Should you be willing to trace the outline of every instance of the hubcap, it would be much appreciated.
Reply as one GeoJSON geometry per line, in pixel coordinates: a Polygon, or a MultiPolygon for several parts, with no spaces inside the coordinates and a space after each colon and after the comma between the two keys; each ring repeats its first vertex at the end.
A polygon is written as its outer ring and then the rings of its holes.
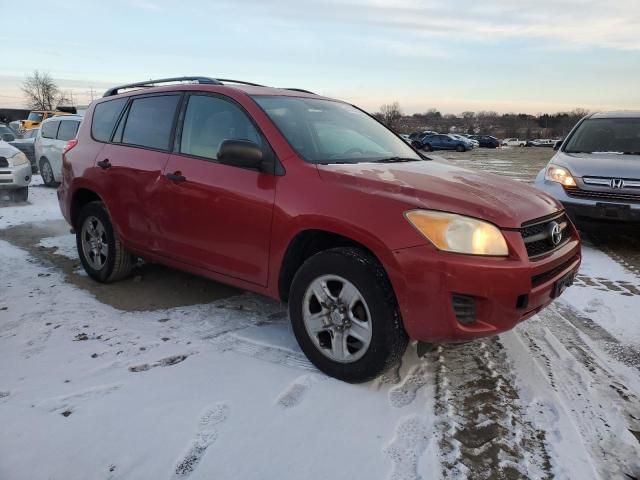
{"type": "Polygon", "coordinates": [[[81,242],[84,256],[92,268],[96,270],[101,270],[106,263],[108,256],[108,244],[106,232],[104,226],[100,220],[93,216],[89,216],[84,221],[81,232],[81,242]]]}
{"type": "Polygon", "coordinates": [[[307,332],[317,349],[325,356],[334,361],[342,363],[351,363],[360,359],[367,351],[371,343],[372,331],[371,317],[368,306],[361,293],[351,282],[337,275],[324,275],[315,279],[308,287],[303,300],[303,321],[307,332]]]}

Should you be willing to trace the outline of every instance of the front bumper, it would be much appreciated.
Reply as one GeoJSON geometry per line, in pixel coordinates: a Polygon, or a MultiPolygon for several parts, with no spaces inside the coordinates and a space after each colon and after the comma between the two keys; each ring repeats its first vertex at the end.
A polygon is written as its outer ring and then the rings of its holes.
{"type": "Polygon", "coordinates": [[[544,179],[542,171],[538,176],[535,182],[535,187],[552,196],[562,203],[569,217],[578,225],[591,221],[596,222],[611,222],[633,224],[640,224],[640,203],[627,202],[623,201],[614,201],[606,199],[597,199],[579,198],[568,195],[564,188],[559,183],[549,181],[544,179]]]}
{"type": "Polygon", "coordinates": [[[577,271],[581,261],[580,241],[575,228],[571,225],[572,239],[560,248],[534,261],[528,259],[520,231],[503,231],[512,252],[511,257],[503,258],[472,256],[442,252],[429,245],[398,250],[394,252],[399,269],[392,277],[405,328],[411,338],[425,342],[449,342],[464,341],[496,334],[511,329],[520,322],[538,312],[552,301],[556,282],[577,271]],[[455,313],[452,299],[454,294],[473,298],[475,305],[475,322],[462,324],[455,313]]]}
{"type": "Polygon", "coordinates": [[[0,188],[6,189],[21,188],[26,187],[30,184],[32,177],[31,165],[27,163],[14,167],[0,167],[0,188]]]}

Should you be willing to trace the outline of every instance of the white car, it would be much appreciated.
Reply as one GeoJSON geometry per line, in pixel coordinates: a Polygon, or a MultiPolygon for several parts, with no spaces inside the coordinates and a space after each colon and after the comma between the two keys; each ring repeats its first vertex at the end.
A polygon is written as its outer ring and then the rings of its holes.
{"type": "Polygon", "coordinates": [[[507,138],[502,141],[502,146],[513,146],[522,147],[526,146],[526,142],[525,140],[521,140],[517,138],[507,138]]]}
{"type": "Polygon", "coordinates": [[[25,154],[5,141],[0,140],[0,199],[8,193],[17,201],[26,201],[28,197],[28,187],[32,178],[31,166],[29,161],[25,154]]]}
{"type": "Polygon", "coordinates": [[[65,115],[63,116],[55,116],[43,121],[40,128],[34,143],[35,156],[37,164],[45,185],[51,187],[56,186],[62,179],[62,152],[68,141],[75,138],[83,116],[75,115],[65,115]]]}

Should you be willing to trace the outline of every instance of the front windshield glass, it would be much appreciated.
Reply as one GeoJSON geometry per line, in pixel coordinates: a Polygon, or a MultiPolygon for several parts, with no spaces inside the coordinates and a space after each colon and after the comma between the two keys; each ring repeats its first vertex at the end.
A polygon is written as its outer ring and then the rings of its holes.
{"type": "Polygon", "coordinates": [[[585,120],[571,137],[563,150],[567,153],[585,153],[604,152],[640,155],[640,118],[604,118],[585,120]]]}
{"type": "Polygon", "coordinates": [[[422,159],[403,140],[363,112],[349,105],[328,100],[280,96],[254,96],[254,100],[262,107],[278,127],[291,145],[304,159],[312,163],[351,163],[422,159]]]}
{"type": "Polygon", "coordinates": [[[40,122],[42,121],[44,115],[42,114],[44,113],[35,112],[31,112],[28,117],[27,120],[31,121],[40,122]]]}

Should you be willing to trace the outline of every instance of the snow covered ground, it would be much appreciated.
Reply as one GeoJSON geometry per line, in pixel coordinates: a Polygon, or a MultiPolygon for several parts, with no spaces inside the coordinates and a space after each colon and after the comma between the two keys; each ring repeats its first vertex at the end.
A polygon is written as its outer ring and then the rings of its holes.
{"type": "Polygon", "coordinates": [[[73,238],[60,216],[54,190],[32,186],[29,204],[0,207],[0,479],[383,479],[494,478],[625,479],[640,477],[640,277],[624,264],[587,243],[578,283],[550,308],[505,335],[463,345],[434,347],[419,358],[416,345],[411,345],[400,364],[378,380],[362,385],[349,385],[326,377],[314,369],[297,347],[282,304],[251,294],[222,289],[213,301],[203,301],[190,289],[205,289],[196,279],[186,281],[185,294],[158,308],[149,307],[141,289],[146,282],[163,297],[170,273],[137,275],[114,286],[95,286],[78,267],[73,238]]]}

